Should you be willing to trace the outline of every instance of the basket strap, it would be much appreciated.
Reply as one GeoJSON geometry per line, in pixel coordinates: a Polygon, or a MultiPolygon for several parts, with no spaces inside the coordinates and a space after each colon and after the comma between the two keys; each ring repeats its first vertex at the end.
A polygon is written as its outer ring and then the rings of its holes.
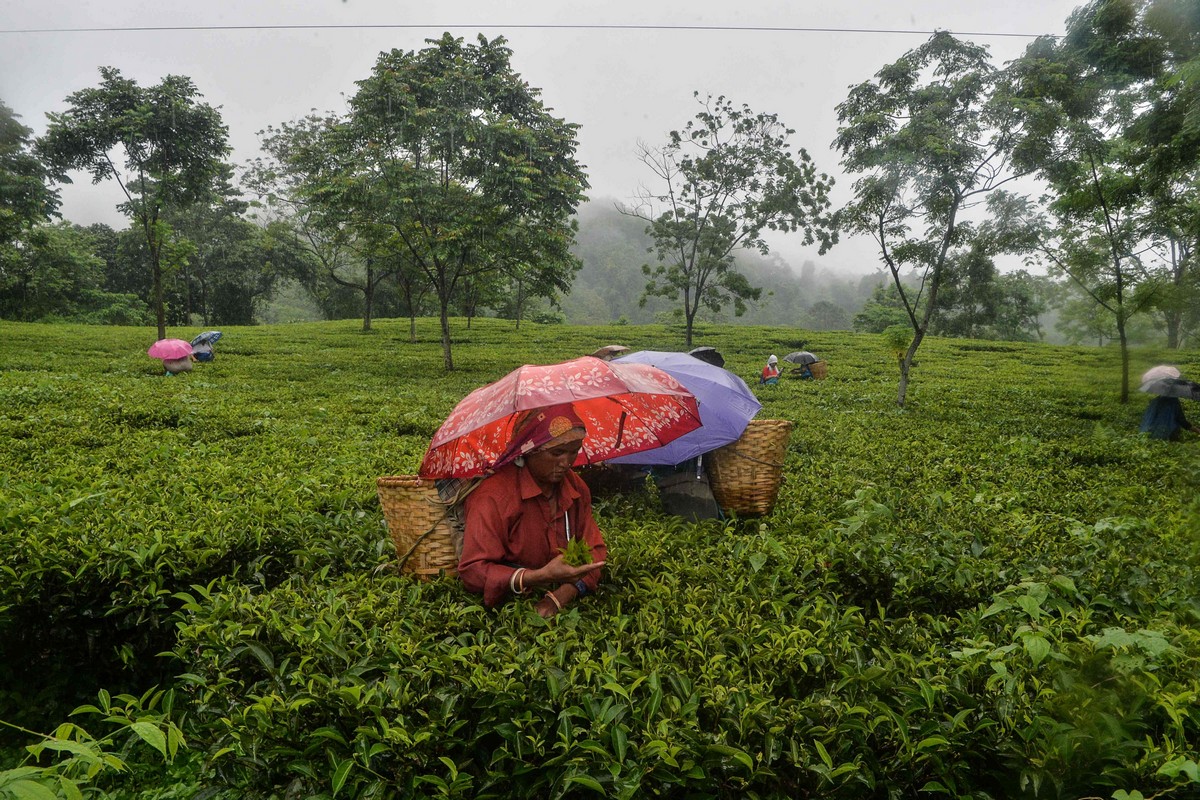
{"type": "Polygon", "coordinates": [[[476,489],[482,482],[484,478],[481,476],[476,478],[470,479],[463,485],[453,487],[453,493],[448,497],[442,497],[441,489],[439,487],[439,500],[436,502],[446,505],[448,510],[462,503],[468,495],[476,489]]]}
{"type": "Polygon", "coordinates": [[[399,560],[399,568],[402,570],[405,563],[425,538],[432,534],[450,514],[453,509],[464,501],[467,496],[482,483],[482,477],[473,480],[465,486],[459,489],[452,497],[431,502],[444,506],[442,514],[428,530],[421,534],[399,560]]]}
{"type": "Polygon", "coordinates": [[[417,538],[408,550],[399,560],[398,568],[402,570],[407,560],[413,553],[425,538],[435,531],[446,518],[449,514],[452,506],[448,504],[439,518],[431,527],[417,538]]]}

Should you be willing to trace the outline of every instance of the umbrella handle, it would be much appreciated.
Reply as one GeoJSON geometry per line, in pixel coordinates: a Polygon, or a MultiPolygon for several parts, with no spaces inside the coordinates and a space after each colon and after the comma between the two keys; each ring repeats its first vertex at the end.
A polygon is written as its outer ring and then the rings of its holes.
{"type": "Polygon", "coordinates": [[[622,410],[618,425],[618,429],[616,439],[616,444],[614,445],[614,449],[619,448],[622,442],[624,429],[627,416],[627,411],[622,410]]]}

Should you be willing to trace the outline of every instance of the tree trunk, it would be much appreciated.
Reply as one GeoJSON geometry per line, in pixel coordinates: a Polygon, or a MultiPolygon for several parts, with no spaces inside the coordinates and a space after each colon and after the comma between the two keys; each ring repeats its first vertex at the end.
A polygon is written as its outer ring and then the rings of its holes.
{"type": "Polygon", "coordinates": [[[367,259],[366,270],[366,280],[363,288],[364,294],[364,307],[363,324],[362,331],[367,332],[372,331],[373,298],[375,286],[373,267],[370,259],[367,259]]]}
{"type": "Polygon", "coordinates": [[[905,408],[907,390],[909,381],[910,371],[917,351],[923,339],[924,331],[919,329],[915,333],[911,343],[900,363],[900,378],[897,399],[897,407],[905,408]]]}
{"type": "MultiPolygon", "coordinates": [[[[1175,293],[1181,292],[1190,260],[1190,250],[1172,237],[1171,242],[1171,264],[1172,286],[1175,293]]],[[[1167,345],[1169,349],[1179,349],[1181,345],[1181,334],[1183,318],[1183,312],[1178,308],[1168,308],[1164,313],[1167,332],[1167,345]]]]}
{"type": "Polygon", "coordinates": [[[1165,317],[1167,332],[1167,347],[1170,349],[1179,349],[1180,345],[1180,322],[1181,314],[1177,311],[1172,310],[1165,312],[1165,317]]]}
{"type": "Polygon", "coordinates": [[[163,293],[161,260],[160,259],[160,249],[152,246],[151,251],[153,289],[157,330],[158,340],[166,339],[166,330],[165,307],[163,293]]]}
{"type": "Polygon", "coordinates": [[[190,324],[192,311],[192,293],[190,272],[185,265],[183,274],[184,286],[184,306],[183,317],[187,324],[190,324]]]}
{"type": "Polygon", "coordinates": [[[904,408],[906,399],[906,395],[909,379],[909,371],[911,364],[910,358],[907,356],[900,361],[900,378],[898,386],[898,392],[896,404],[899,408],[904,408]]]}
{"type": "Polygon", "coordinates": [[[200,291],[200,298],[202,313],[203,326],[206,328],[210,327],[210,322],[211,318],[209,310],[206,281],[199,279],[200,291]]]}
{"type": "Polygon", "coordinates": [[[450,331],[448,319],[448,301],[443,298],[440,302],[440,320],[442,344],[444,360],[444,366],[447,371],[454,370],[452,357],[450,337],[450,331]]]}
{"type": "Polygon", "coordinates": [[[690,288],[684,288],[685,335],[685,347],[690,350],[692,348],[693,330],[694,319],[698,310],[699,303],[696,304],[696,308],[692,308],[690,288]]]}
{"type": "Polygon", "coordinates": [[[523,289],[523,281],[517,281],[516,311],[515,330],[519,330],[521,319],[523,315],[524,298],[523,289]]]}
{"type": "Polygon", "coordinates": [[[1120,401],[1123,404],[1127,403],[1129,398],[1129,355],[1128,344],[1125,326],[1125,321],[1119,313],[1117,319],[1117,327],[1120,346],[1122,367],[1120,401]]]}

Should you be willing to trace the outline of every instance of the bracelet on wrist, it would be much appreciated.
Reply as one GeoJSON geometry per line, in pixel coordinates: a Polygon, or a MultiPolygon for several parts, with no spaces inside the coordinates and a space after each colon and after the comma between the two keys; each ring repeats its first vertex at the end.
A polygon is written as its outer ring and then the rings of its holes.
{"type": "Polygon", "coordinates": [[[559,600],[552,590],[545,595],[552,600],[558,611],[563,611],[564,606],[561,600],[559,600]]]}
{"type": "Polygon", "coordinates": [[[518,595],[526,594],[528,591],[524,584],[524,578],[525,568],[516,568],[510,576],[509,586],[512,593],[518,595]]]}

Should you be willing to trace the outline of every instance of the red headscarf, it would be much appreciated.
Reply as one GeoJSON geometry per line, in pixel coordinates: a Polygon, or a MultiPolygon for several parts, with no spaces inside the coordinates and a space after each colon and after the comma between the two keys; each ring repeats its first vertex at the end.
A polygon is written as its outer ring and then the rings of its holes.
{"type": "Polygon", "coordinates": [[[586,434],[586,427],[571,405],[567,403],[529,411],[515,426],[512,440],[505,452],[498,460],[494,468],[497,469],[531,452],[571,441],[582,439],[586,434]]]}

